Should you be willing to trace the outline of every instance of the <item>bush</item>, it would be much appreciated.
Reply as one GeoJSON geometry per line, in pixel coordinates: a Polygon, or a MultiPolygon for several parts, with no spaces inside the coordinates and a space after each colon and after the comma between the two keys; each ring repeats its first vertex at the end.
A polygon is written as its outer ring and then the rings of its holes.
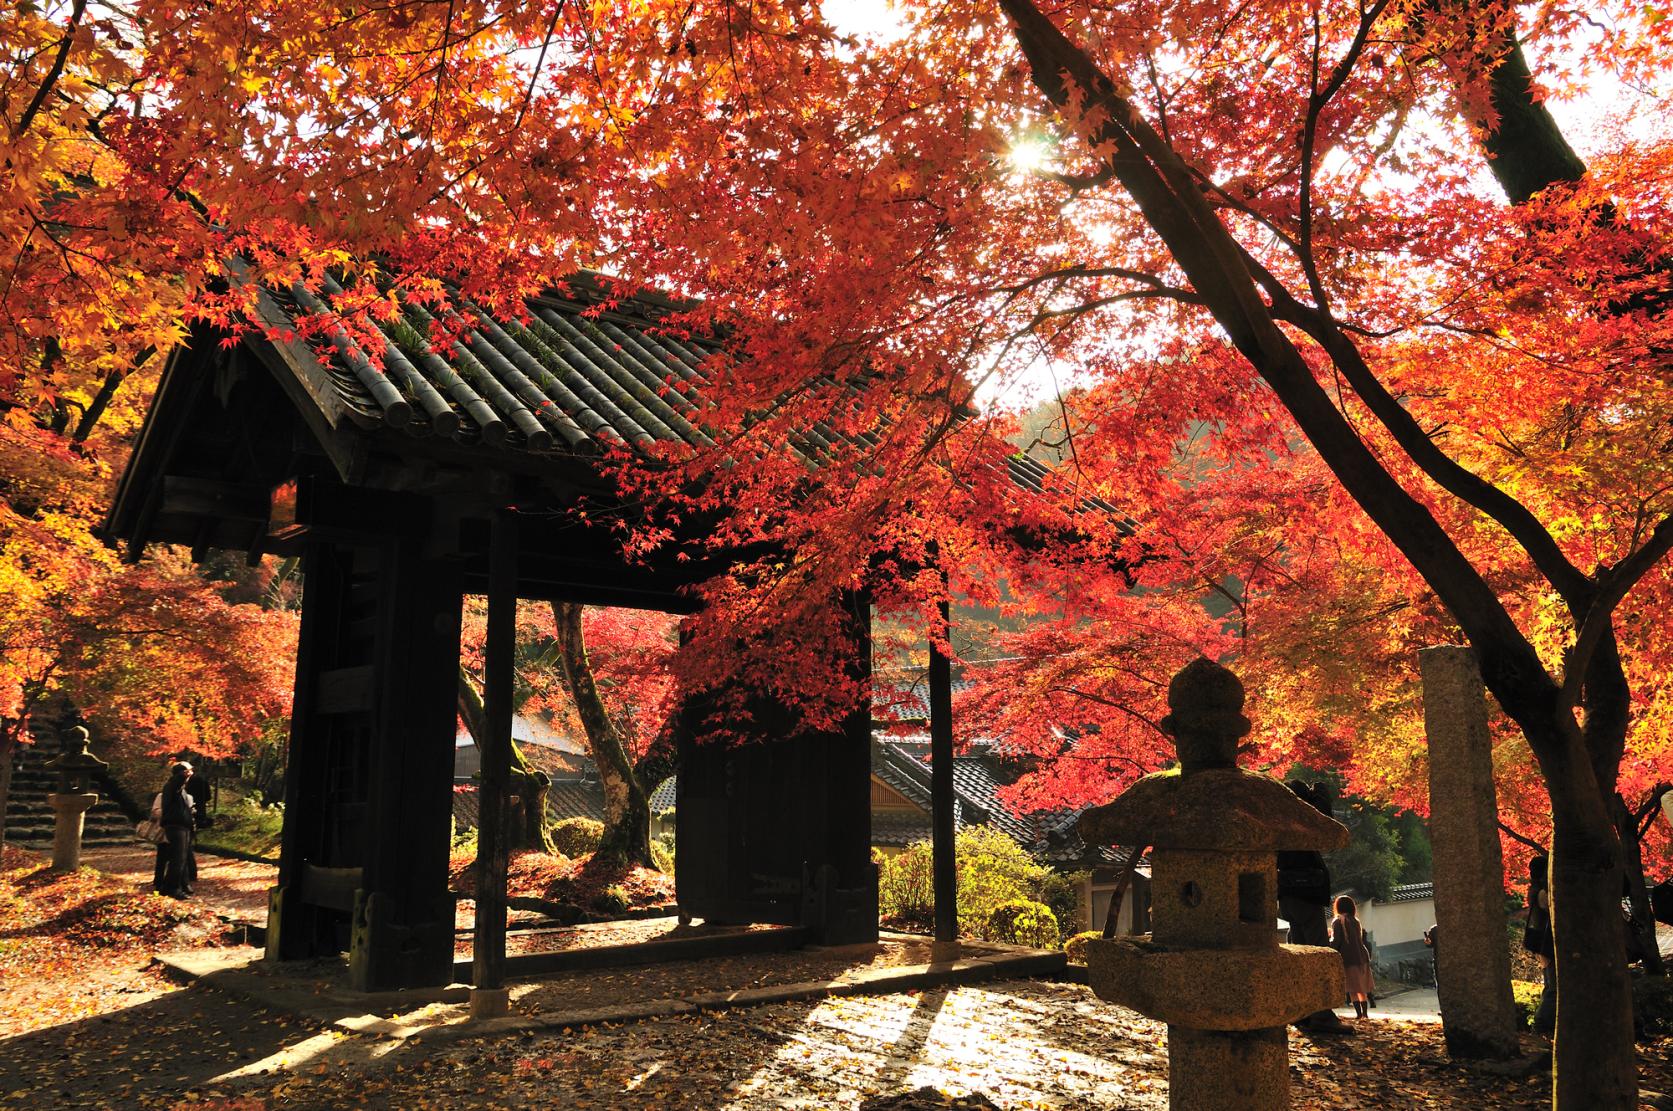
{"type": "Polygon", "coordinates": [[[604,829],[602,822],[593,819],[577,817],[560,820],[551,829],[553,845],[560,853],[571,858],[585,855],[595,852],[601,843],[604,829]]]}
{"type": "Polygon", "coordinates": [[[653,864],[658,871],[668,874],[674,874],[674,857],[669,848],[660,840],[652,839],[649,844],[650,854],[653,864]]]}
{"type": "MultiPolygon", "coordinates": [[[[1032,898],[1050,908],[1060,929],[1066,932],[1072,929],[1077,922],[1081,908],[1081,891],[1090,874],[1084,871],[1066,874],[1048,868],[1035,884],[1032,898]]],[[[1103,923],[1092,923],[1094,927],[1103,923]]]]}
{"type": "Polygon", "coordinates": [[[1639,1040],[1648,1041],[1668,1036],[1673,1030],[1673,980],[1665,976],[1634,976],[1632,989],[1635,1035],[1639,1040]]]}
{"type": "Polygon", "coordinates": [[[1541,984],[1522,980],[1511,980],[1513,998],[1520,1029],[1532,1030],[1534,1017],[1539,1005],[1543,988],[1541,984]]]}
{"type": "Polygon", "coordinates": [[[1060,933],[1056,919],[1051,909],[1042,903],[1025,899],[1007,901],[992,910],[986,924],[988,939],[1033,948],[1054,948],[1059,944],[1060,933]]]}
{"type": "Polygon", "coordinates": [[[223,793],[211,825],[198,831],[195,843],[204,850],[223,849],[276,861],[279,855],[284,811],[281,805],[262,806],[252,797],[230,797],[230,791],[223,793]]]}
{"type": "MultiPolygon", "coordinates": [[[[1072,922],[1078,902],[1076,877],[1061,876],[1034,861],[1018,844],[1000,830],[984,826],[970,826],[958,832],[955,844],[960,935],[990,939],[989,924],[995,910],[1003,904],[1020,900],[1046,905],[1054,924],[1072,922]]],[[[933,853],[930,841],[919,841],[898,854],[882,859],[879,878],[879,907],[882,915],[897,925],[927,927],[933,920],[933,853]]],[[[1045,947],[1057,947],[1061,937],[1053,937],[1045,947]]]]}
{"type": "Polygon", "coordinates": [[[882,858],[879,865],[879,908],[882,916],[898,925],[926,927],[931,923],[933,914],[932,853],[930,842],[922,841],[909,846],[904,852],[882,858]]]}
{"type": "Polygon", "coordinates": [[[623,913],[631,907],[632,901],[625,887],[619,884],[613,884],[603,890],[595,901],[595,905],[598,910],[608,913],[623,913]]]}
{"type": "Polygon", "coordinates": [[[1086,944],[1089,940],[1102,938],[1102,931],[1090,930],[1077,933],[1069,938],[1064,947],[1067,958],[1072,964],[1086,964],[1086,944]]]}

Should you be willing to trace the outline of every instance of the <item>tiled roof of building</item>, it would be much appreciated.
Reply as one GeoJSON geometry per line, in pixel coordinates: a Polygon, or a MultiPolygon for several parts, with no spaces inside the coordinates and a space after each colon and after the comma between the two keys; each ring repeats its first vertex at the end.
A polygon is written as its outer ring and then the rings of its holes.
{"type": "Polygon", "coordinates": [[[1391,890],[1386,902],[1391,903],[1417,901],[1434,898],[1434,886],[1432,882],[1396,886],[1391,890]]]}
{"type": "MultiPolygon", "coordinates": [[[[395,319],[378,322],[372,353],[340,327],[332,325],[318,354],[294,340],[285,341],[286,360],[316,394],[356,425],[541,456],[593,456],[619,447],[646,454],[656,444],[714,445],[705,421],[717,408],[714,384],[703,364],[721,347],[713,337],[695,336],[670,317],[692,307],[692,302],[649,291],[624,296],[605,276],[581,272],[526,302],[527,321],[495,316],[458,296],[439,321],[420,305],[408,301],[395,319]],[[448,339],[436,340],[436,323],[448,339]]],[[[300,316],[329,316],[327,302],[297,282],[289,289],[258,294],[258,312],[271,334],[293,335],[300,316]]],[[[841,431],[820,419],[791,437],[789,447],[807,464],[817,466],[838,444],[865,447],[876,442],[874,434],[841,431]]],[[[1020,490],[1045,495],[1052,468],[1019,451],[1004,461],[1009,478],[1020,490]]],[[[1134,534],[1137,525],[1103,498],[1078,496],[1073,511],[1109,515],[1122,533],[1134,534]]],[[[330,297],[342,291],[328,275],[323,290],[330,297]]]]}
{"type": "MultiPolygon", "coordinates": [[[[705,421],[718,404],[705,363],[720,347],[713,337],[695,336],[668,317],[690,308],[692,303],[650,291],[623,297],[607,277],[581,272],[526,302],[527,320],[496,316],[458,296],[438,319],[417,302],[404,302],[401,315],[377,323],[372,352],[341,328],[332,325],[318,354],[295,340],[284,341],[288,361],[327,405],[361,427],[398,429],[408,434],[542,456],[593,455],[619,447],[644,453],[657,444],[714,445],[705,421]],[[435,340],[437,323],[449,339],[435,340]]],[[[287,290],[267,290],[258,295],[258,312],[270,334],[294,335],[299,317],[328,317],[328,302],[296,282],[287,290]]],[[[821,419],[791,438],[790,446],[804,461],[815,465],[837,444],[867,445],[874,436],[841,432],[821,419]]],[[[1023,490],[1042,494],[1052,471],[1044,464],[1020,452],[1005,461],[1009,477],[1023,490]]],[[[1136,526],[1100,498],[1078,498],[1077,510],[1111,514],[1122,531],[1131,533],[1136,526]]],[[[327,275],[323,292],[331,298],[342,289],[327,275]]]]}
{"type": "Polygon", "coordinates": [[[666,813],[675,809],[677,780],[671,776],[660,783],[652,793],[648,801],[650,812],[654,816],[666,813]]]}
{"type": "MultiPolygon", "coordinates": [[[[657,441],[712,444],[701,425],[699,393],[708,381],[700,366],[716,349],[711,341],[685,336],[660,324],[679,305],[654,295],[618,299],[597,276],[577,275],[559,289],[527,301],[528,320],[497,318],[461,298],[437,320],[426,308],[409,301],[396,319],[379,322],[372,352],[339,328],[329,330],[323,364],[327,384],[350,419],[363,427],[386,426],[414,434],[540,453],[594,454],[613,446],[646,447],[657,441]],[[435,342],[435,324],[455,339],[435,342]]],[[[326,301],[298,285],[261,295],[262,322],[282,332],[294,329],[297,317],[328,314],[326,301]]],[[[341,290],[327,277],[324,292],[333,296],[341,290]]]]}
{"type": "MultiPolygon", "coordinates": [[[[1089,851],[1074,828],[1080,810],[1051,811],[1017,814],[1000,799],[998,790],[1008,782],[1008,772],[989,746],[973,745],[954,757],[955,829],[980,823],[1001,830],[1038,858],[1051,863],[1074,867],[1111,866],[1125,862],[1123,850],[1103,845],[1089,851]]],[[[879,844],[905,844],[928,837],[930,794],[929,740],[921,736],[898,738],[873,735],[873,775],[920,808],[921,819],[903,812],[873,811],[873,841],[879,844]],[[923,832],[909,836],[917,827],[920,822],[923,832]]]]}

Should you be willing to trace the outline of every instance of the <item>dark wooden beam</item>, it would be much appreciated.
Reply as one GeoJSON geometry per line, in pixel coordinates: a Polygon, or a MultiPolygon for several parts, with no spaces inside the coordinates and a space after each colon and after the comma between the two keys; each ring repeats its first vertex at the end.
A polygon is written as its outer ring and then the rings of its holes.
{"type": "MultiPolygon", "coordinates": [[[[953,729],[951,711],[951,660],[932,639],[930,647],[929,692],[931,749],[932,847],[933,898],[935,917],[935,941],[944,943],[957,941],[958,932],[956,882],[953,755],[953,729]]],[[[935,632],[950,644],[951,632],[949,605],[944,596],[939,605],[939,627],[935,632]]]]}
{"type": "Polygon", "coordinates": [[[491,529],[487,626],[484,658],[486,735],[482,756],[476,890],[475,932],[473,942],[473,1014],[488,1018],[507,1011],[504,997],[507,861],[506,799],[510,776],[517,591],[517,518],[509,509],[501,509],[495,513],[491,529]]]}
{"type": "Polygon", "coordinates": [[[269,515],[271,496],[270,490],[262,485],[180,475],[164,475],[161,481],[162,495],[159,509],[160,513],[199,516],[246,521],[266,521],[269,515]]]}

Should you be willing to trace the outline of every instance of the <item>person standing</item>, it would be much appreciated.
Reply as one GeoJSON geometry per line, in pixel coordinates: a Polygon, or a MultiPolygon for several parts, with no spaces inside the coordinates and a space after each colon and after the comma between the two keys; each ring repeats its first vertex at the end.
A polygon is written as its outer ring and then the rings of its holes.
{"type": "MultiPolygon", "coordinates": [[[[1331,899],[1330,873],[1321,853],[1314,851],[1282,851],[1277,854],[1277,890],[1280,915],[1288,924],[1289,944],[1329,946],[1329,911],[1331,899]]],[[[1289,784],[1292,792],[1327,816],[1332,816],[1326,786],[1296,780],[1289,784]]],[[[1345,1033],[1351,1030],[1332,1010],[1326,1009],[1304,1018],[1297,1025],[1312,1032],[1345,1033]]]]}
{"type": "Polygon", "coordinates": [[[192,798],[185,787],[192,774],[191,765],[181,760],[171,766],[170,775],[154,805],[154,811],[163,828],[164,839],[157,847],[158,856],[154,876],[155,890],[165,896],[182,899],[191,893],[187,879],[187,868],[190,855],[193,820],[192,798]]]}
{"type": "Polygon", "coordinates": [[[1346,978],[1347,991],[1358,1018],[1368,1017],[1370,995],[1374,990],[1369,949],[1365,942],[1362,926],[1357,917],[1356,904],[1350,896],[1342,895],[1335,902],[1336,915],[1330,925],[1330,944],[1342,956],[1346,978]]]}
{"type": "Polygon", "coordinates": [[[1524,947],[1535,955],[1540,963],[1543,981],[1540,1002],[1533,1018],[1533,1027],[1536,1032],[1549,1036],[1554,1032],[1557,998],[1557,987],[1548,881],[1548,858],[1542,854],[1530,860],[1526,920],[1523,941],[1524,947]]]}
{"type": "MultiPolygon", "coordinates": [[[[184,891],[190,895],[198,882],[198,868],[195,850],[196,830],[208,827],[210,822],[208,807],[212,791],[212,786],[207,776],[199,773],[194,766],[185,786],[188,796],[192,799],[193,825],[187,855],[184,891]]],[[[180,762],[187,762],[182,755],[180,762]]]]}

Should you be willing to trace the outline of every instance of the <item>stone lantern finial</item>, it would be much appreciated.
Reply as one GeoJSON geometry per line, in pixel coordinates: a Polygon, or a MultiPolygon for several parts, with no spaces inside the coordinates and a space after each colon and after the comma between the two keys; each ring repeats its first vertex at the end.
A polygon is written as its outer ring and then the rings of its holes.
{"type": "Polygon", "coordinates": [[[1188,774],[1212,768],[1231,768],[1236,766],[1237,742],[1250,732],[1250,721],[1241,712],[1244,702],[1244,689],[1236,675],[1221,665],[1200,656],[1175,675],[1169,685],[1167,699],[1171,711],[1160,723],[1174,738],[1183,773],[1188,774]]]}

